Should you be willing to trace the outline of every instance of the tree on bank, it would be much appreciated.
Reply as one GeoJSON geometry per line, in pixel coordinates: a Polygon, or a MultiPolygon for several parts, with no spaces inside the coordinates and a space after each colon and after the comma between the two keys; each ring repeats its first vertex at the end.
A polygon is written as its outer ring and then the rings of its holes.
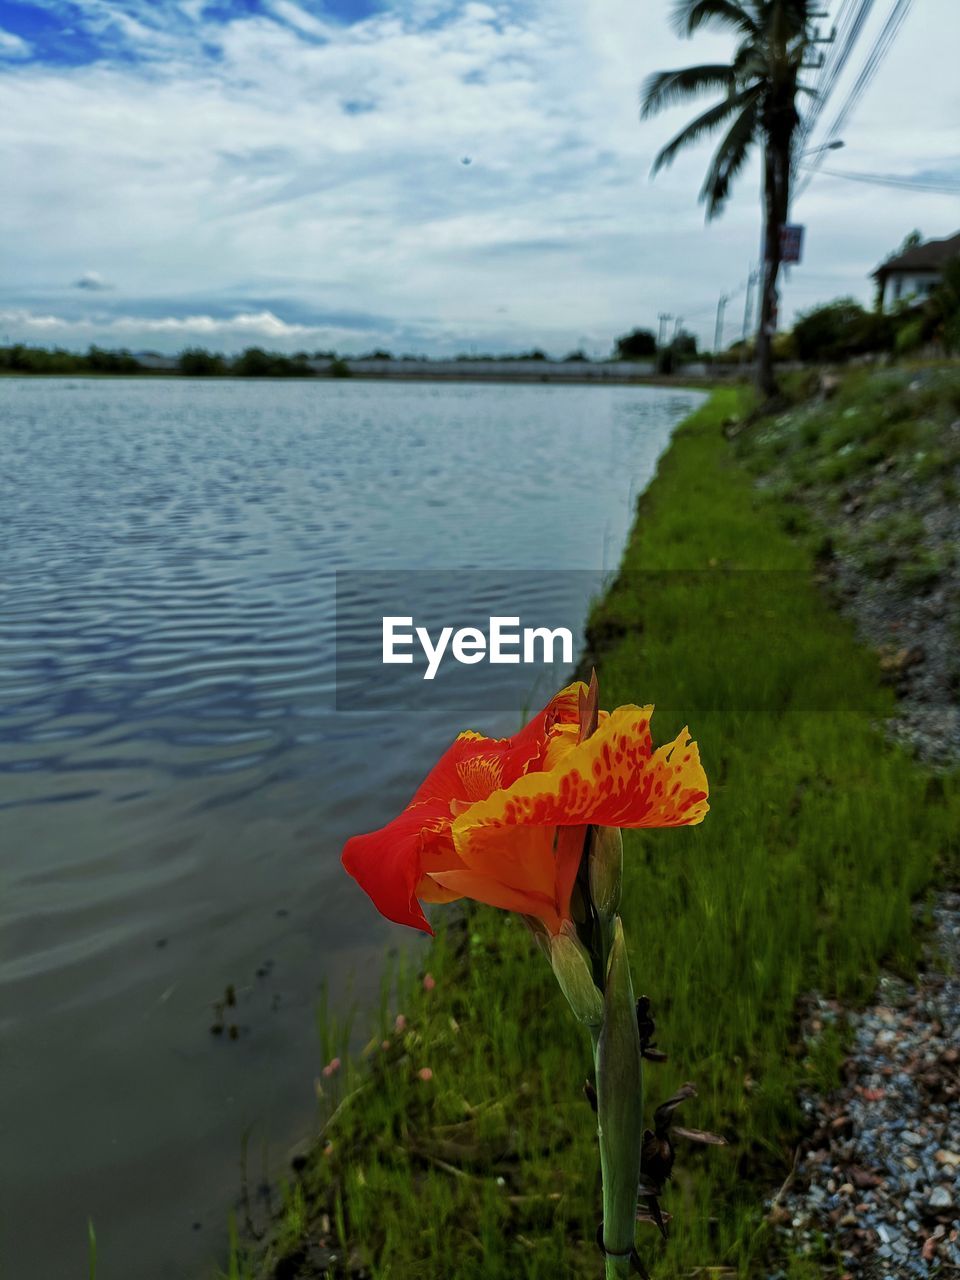
{"type": "Polygon", "coordinates": [[[709,221],[723,210],[735,181],[758,142],[763,152],[764,268],[757,350],[757,375],[760,392],[769,397],[776,392],[772,347],[777,311],[777,283],[781,262],[780,228],[788,221],[794,138],[800,120],[797,108],[798,94],[809,91],[801,84],[801,71],[815,35],[812,24],[816,7],[811,0],[678,0],[673,18],[679,34],[688,37],[709,25],[732,31],[740,40],[730,63],[708,64],[654,73],[645,81],[640,95],[644,119],[686,100],[719,91],[725,96],[686,126],[657,154],[652,171],[656,173],[685,148],[725,128],[700,192],[709,221]]]}
{"type": "Polygon", "coordinates": [[[191,347],[183,350],[178,357],[177,366],[178,372],[185,376],[195,377],[208,376],[223,376],[227,371],[227,365],[223,356],[218,353],[212,353],[200,347],[191,347]]]}
{"type": "Polygon", "coordinates": [[[634,360],[647,358],[655,356],[657,351],[657,344],[656,339],[652,331],[638,328],[616,339],[615,352],[617,360],[634,360]]]}

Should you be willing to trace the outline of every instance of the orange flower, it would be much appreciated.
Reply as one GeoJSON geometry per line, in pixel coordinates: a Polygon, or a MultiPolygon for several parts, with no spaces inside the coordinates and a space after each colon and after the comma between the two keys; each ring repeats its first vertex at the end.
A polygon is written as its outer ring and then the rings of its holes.
{"type": "Polygon", "coordinates": [[[462,733],[441,758],[402,813],[380,830],[349,839],[341,861],[386,918],[432,932],[420,904],[466,898],[536,917],[555,935],[570,914],[570,900],[588,824],[635,829],[699,824],[707,811],[707,782],[696,747],[685,728],[672,743],[653,750],[649,727],[653,707],[622,706],[610,713],[600,711],[595,733],[581,719],[588,700],[586,686],[578,682],[561,691],[524,729],[509,739],[490,739],[473,732],[462,733]]]}

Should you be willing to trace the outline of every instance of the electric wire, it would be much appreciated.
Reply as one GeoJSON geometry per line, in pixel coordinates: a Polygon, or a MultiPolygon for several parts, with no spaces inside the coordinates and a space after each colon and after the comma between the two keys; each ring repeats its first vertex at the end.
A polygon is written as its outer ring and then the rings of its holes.
{"type": "Polygon", "coordinates": [[[823,157],[831,142],[838,140],[846,123],[872,81],[898,34],[912,6],[913,0],[895,0],[892,7],[843,103],[828,129],[823,147],[807,166],[805,175],[798,186],[797,196],[804,191],[820,168],[823,157]]]}

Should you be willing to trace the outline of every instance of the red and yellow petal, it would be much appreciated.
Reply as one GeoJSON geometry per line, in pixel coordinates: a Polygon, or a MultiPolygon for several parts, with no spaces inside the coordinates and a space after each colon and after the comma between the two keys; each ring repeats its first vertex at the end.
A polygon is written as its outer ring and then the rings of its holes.
{"type": "Polygon", "coordinates": [[[576,682],[559,693],[514,736],[502,739],[492,739],[471,731],[461,733],[444,754],[415,793],[412,803],[443,798],[459,807],[485,798],[493,792],[507,787],[532,768],[541,768],[553,733],[559,728],[577,725],[579,691],[586,687],[576,682]]]}
{"type": "Polygon", "coordinates": [[[449,831],[449,812],[443,803],[425,802],[407,808],[396,818],[377,831],[353,837],[345,844],[341,859],[344,867],[370,897],[381,914],[390,920],[432,933],[417,897],[423,875],[424,843],[431,836],[435,837],[449,831]]]}
{"type": "Polygon", "coordinates": [[[514,737],[496,740],[473,733],[461,734],[442,757],[402,815],[378,831],[349,840],[343,852],[343,864],[387,918],[431,932],[420,902],[446,902],[462,897],[539,917],[553,933],[569,915],[570,900],[588,824],[621,827],[665,827],[699,823],[707,811],[707,782],[696,747],[685,730],[673,742],[653,751],[649,729],[652,707],[624,706],[609,714],[600,711],[596,732],[581,742],[583,716],[590,708],[586,685],[578,682],[563,690],[514,737]]]}
{"type": "MultiPolygon", "coordinates": [[[[457,865],[438,870],[430,867],[430,873],[437,882],[448,888],[461,887],[468,882],[460,877],[461,870],[469,876],[478,876],[509,891],[526,895],[553,910],[556,905],[556,860],[554,850],[556,828],[544,826],[522,828],[490,826],[478,833],[467,858],[456,857],[457,865]],[[452,871],[456,878],[452,880],[446,871],[452,871]]],[[[540,910],[527,909],[533,914],[541,914],[540,910]]]]}
{"type": "Polygon", "coordinates": [[[440,885],[460,897],[464,897],[494,907],[540,918],[553,934],[559,931],[561,921],[556,909],[552,887],[549,893],[539,892],[527,884],[509,884],[475,870],[470,869],[445,872],[436,872],[431,875],[440,885]]]}
{"type": "Polygon", "coordinates": [[[621,827],[667,827],[700,823],[707,811],[707,782],[696,747],[685,729],[673,742],[653,751],[648,727],[653,707],[627,706],[619,708],[603,720],[593,736],[576,745],[566,736],[555,744],[551,769],[526,774],[510,786],[473,805],[456,816],[451,829],[455,848],[467,865],[472,863],[489,838],[484,834],[490,827],[572,825],[592,824],[621,827]]]}

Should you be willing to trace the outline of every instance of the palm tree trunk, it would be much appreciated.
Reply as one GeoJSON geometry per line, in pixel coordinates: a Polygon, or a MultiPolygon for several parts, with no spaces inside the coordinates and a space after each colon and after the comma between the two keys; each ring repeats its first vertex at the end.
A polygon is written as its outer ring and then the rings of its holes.
{"type": "Polygon", "coordinates": [[[768,142],[764,150],[764,261],[762,271],[760,318],[757,339],[757,386],[761,395],[768,399],[777,393],[777,385],[773,363],[773,336],[776,325],[777,301],[777,282],[779,273],[781,252],[780,227],[780,205],[777,176],[777,159],[773,146],[768,142]]]}
{"type": "Polygon", "coordinates": [[[773,359],[773,341],[778,319],[778,281],[782,255],[781,228],[788,222],[790,193],[790,168],[793,128],[792,124],[787,126],[783,138],[768,139],[764,152],[764,260],[760,323],[757,341],[757,382],[759,391],[768,399],[776,395],[778,388],[773,359]]]}

